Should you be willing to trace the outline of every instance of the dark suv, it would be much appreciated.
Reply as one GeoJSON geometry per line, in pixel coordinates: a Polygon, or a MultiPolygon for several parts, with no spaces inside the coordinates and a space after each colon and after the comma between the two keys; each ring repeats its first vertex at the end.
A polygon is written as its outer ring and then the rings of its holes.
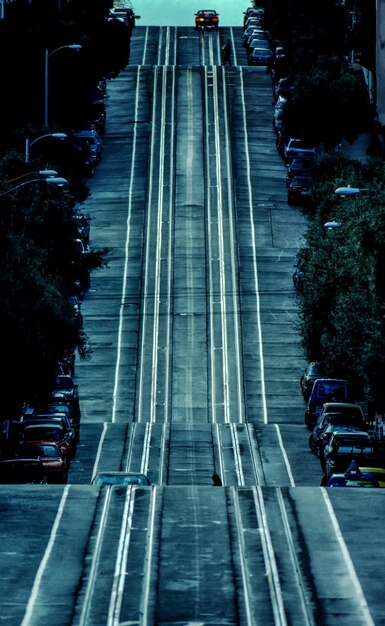
{"type": "Polygon", "coordinates": [[[320,378],[315,381],[309,398],[307,408],[305,412],[304,419],[306,425],[309,430],[313,430],[316,424],[323,405],[328,402],[350,402],[351,398],[351,393],[348,381],[341,379],[320,378]]]}

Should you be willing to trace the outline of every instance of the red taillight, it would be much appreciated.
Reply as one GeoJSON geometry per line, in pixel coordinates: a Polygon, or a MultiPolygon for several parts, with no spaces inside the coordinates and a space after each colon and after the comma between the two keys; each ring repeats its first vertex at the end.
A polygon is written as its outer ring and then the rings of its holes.
{"type": "Polygon", "coordinates": [[[218,22],[219,21],[218,17],[214,17],[213,20],[214,22],[218,22]]]}
{"type": "Polygon", "coordinates": [[[204,18],[195,18],[197,19],[195,20],[200,22],[204,21],[204,18]]]}

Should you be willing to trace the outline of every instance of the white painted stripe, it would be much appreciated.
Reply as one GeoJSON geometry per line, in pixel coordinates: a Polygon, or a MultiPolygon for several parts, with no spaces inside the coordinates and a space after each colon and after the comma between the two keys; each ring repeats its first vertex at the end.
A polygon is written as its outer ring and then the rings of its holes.
{"type": "MultiPolygon", "coordinates": [[[[20,626],[30,626],[34,623],[33,614],[34,608],[37,602],[40,590],[41,583],[57,537],[59,527],[65,507],[66,501],[69,493],[70,485],[65,485],[59,506],[46,548],[45,552],[39,566],[34,582],[23,619],[20,626]]],[[[39,626],[42,622],[42,616],[40,615],[38,622],[39,626]]]]}
{"type": "MultiPolygon", "coordinates": [[[[132,200],[133,194],[135,162],[136,160],[137,134],[137,124],[134,123],[133,133],[132,156],[129,187],[128,194],[128,209],[126,223],[126,235],[124,253],[124,261],[121,302],[119,312],[119,322],[117,344],[117,354],[115,367],[114,390],[113,389],[112,414],[111,421],[115,422],[116,418],[117,402],[119,387],[119,380],[123,330],[128,276],[128,264],[129,244],[131,232],[132,200]]],[[[140,92],[139,87],[141,68],[139,65],[137,72],[136,85],[135,112],[134,119],[138,120],[139,102],[139,96],[140,92]]]]}
{"type": "Polygon", "coordinates": [[[254,221],[253,208],[253,198],[251,182],[251,171],[249,150],[246,117],[246,111],[243,81],[243,70],[241,66],[240,71],[240,82],[242,98],[243,123],[245,147],[245,156],[247,172],[247,182],[249,202],[250,227],[251,231],[253,260],[253,268],[256,299],[256,312],[258,333],[259,349],[260,371],[260,377],[263,417],[264,424],[268,424],[265,383],[265,372],[264,363],[263,344],[262,329],[260,311],[260,297],[259,290],[258,271],[256,255],[257,245],[254,221]]]}
{"type": "Polygon", "coordinates": [[[293,488],[295,485],[295,483],[291,469],[290,463],[285,449],[283,443],[282,437],[280,431],[279,425],[278,424],[274,424],[276,431],[280,448],[282,453],[286,468],[290,482],[290,484],[293,488]]]}
{"type": "Polygon", "coordinates": [[[355,592],[355,598],[356,600],[363,619],[363,626],[375,626],[375,622],[372,618],[368,605],[355,569],[348,549],[344,539],[335,513],[327,492],[327,488],[322,487],[320,489],[329,513],[336,537],[340,546],[355,592]]]}

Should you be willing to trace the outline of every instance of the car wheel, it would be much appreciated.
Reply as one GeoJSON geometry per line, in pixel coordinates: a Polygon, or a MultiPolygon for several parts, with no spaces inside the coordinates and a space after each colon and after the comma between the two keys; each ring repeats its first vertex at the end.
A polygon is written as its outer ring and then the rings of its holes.
{"type": "Polygon", "coordinates": [[[90,177],[94,176],[95,172],[95,166],[96,165],[92,164],[88,166],[85,171],[85,175],[86,177],[90,177]]]}
{"type": "Polygon", "coordinates": [[[309,437],[308,443],[309,445],[310,450],[315,454],[317,449],[314,442],[314,437],[312,432],[309,437]]]}

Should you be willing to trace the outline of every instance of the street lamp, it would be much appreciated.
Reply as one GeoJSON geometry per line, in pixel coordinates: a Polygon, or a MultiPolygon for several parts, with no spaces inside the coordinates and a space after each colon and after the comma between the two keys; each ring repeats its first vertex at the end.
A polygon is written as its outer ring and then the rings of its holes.
{"type": "Polygon", "coordinates": [[[44,106],[44,127],[48,129],[48,70],[49,60],[54,54],[63,49],[67,49],[78,50],[82,49],[82,45],[78,44],[67,45],[61,46],[55,49],[51,53],[47,48],[45,51],[45,76],[44,87],[45,91],[44,106]]]}
{"type": "Polygon", "coordinates": [[[60,177],[48,177],[44,178],[36,178],[25,181],[12,188],[0,193],[0,197],[8,194],[20,188],[35,182],[44,182],[55,185],[61,187],[68,184],[68,180],[64,178],[60,177]]]}
{"type": "Polygon", "coordinates": [[[53,177],[57,176],[58,172],[54,170],[50,170],[46,169],[45,170],[41,170],[32,172],[28,172],[21,175],[15,178],[9,180],[8,182],[12,183],[28,176],[34,176],[38,175],[44,177],[53,177]]]}
{"type": "Polygon", "coordinates": [[[67,138],[69,136],[65,133],[49,133],[40,136],[35,139],[31,142],[30,141],[28,137],[26,137],[25,142],[25,162],[28,163],[29,161],[29,151],[32,146],[37,142],[45,138],[51,137],[63,140],[67,138]]]}
{"type": "Polygon", "coordinates": [[[334,220],[327,222],[324,224],[324,228],[327,230],[333,230],[338,228],[342,226],[341,222],[338,222],[334,220]]]}
{"type": "Polygon", "coordinates": [[[345,187],[340,187],[336,189],[334,193],[337,195],[345,197],[346,196],[358,195],[362,193],[366,193],[370,190],[366,188],[362,188],[352,187],[349,185],[345,187]]]}

